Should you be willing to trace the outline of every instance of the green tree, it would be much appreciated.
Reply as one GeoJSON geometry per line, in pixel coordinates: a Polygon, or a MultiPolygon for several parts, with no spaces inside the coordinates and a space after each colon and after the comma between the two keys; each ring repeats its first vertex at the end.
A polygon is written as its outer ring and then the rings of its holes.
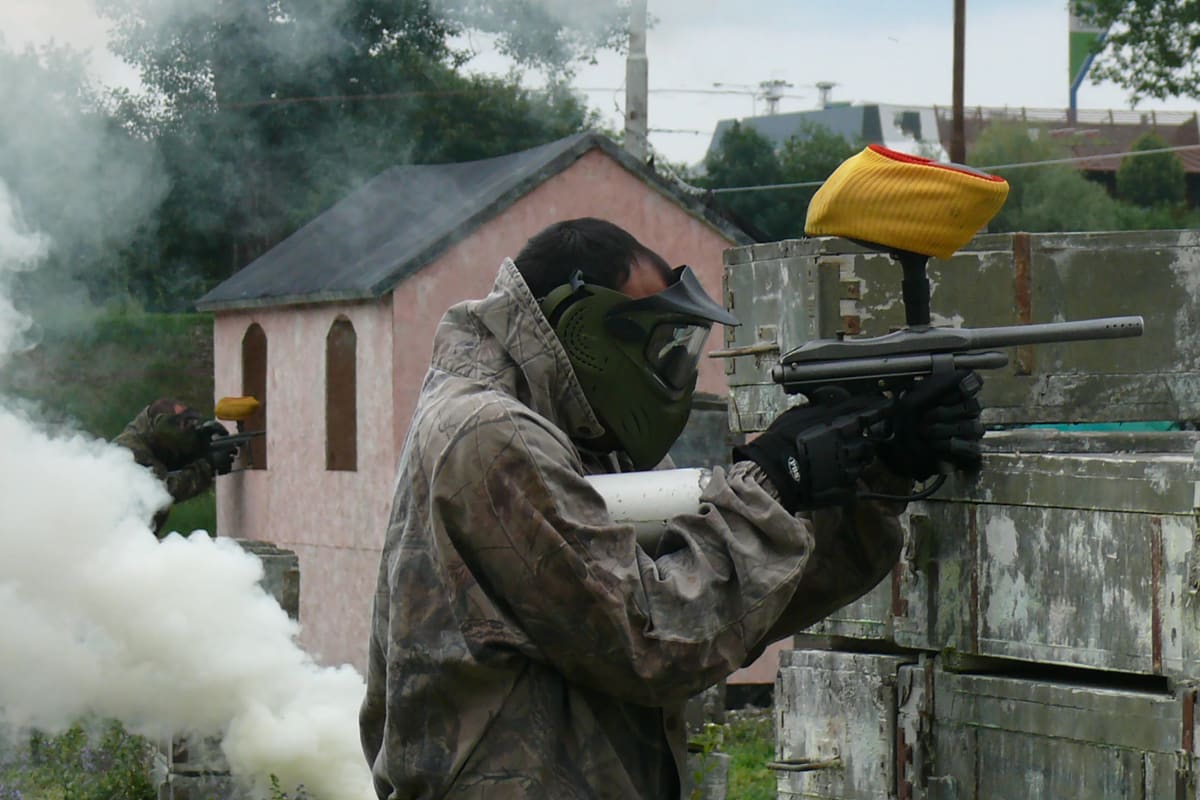
{"type": "Polygon", "coordinates": [[[150,99],[113,95],[114,115],[130,129],[143,132],[162,150],[171,187],[162,209],[157,247],[137,255],[167,274],[198,276],[201,285],[210,285],[248,262],[377,172],[395,164],[455,161],[489,157],[535,145],[581,130],[595,120],[578,98],[557,85],[545,93],[525,90],[515,74],[504,78],[468,76],[459,71],[469,54],[451,43],[470,26],[495,32],[504,48],[527,63],[558,65],[562,75],[588,47],[611,43],[613,26],[625,23],[615,2],[596,3],[586,32],[573,28],[565,17],[531,12],[521,0],[444,0],[436,10],[428,0],[218,0],[209,4],[155,0],[101,0],[101,9],[114,25],[114,49],[138,68],[150,99]],[[533,54],[534,34],[544,47],[533,54]]]}
{"type": "MultiPolygon", "coordinates": [[[[779,157],[785,181],[791,183],[811,183],[825,180],[843,162],[861,149],[860,145],[852,144],[842,137],[823,126],[804,122],[798,133],[786,140],[780,150],[779,157]]],[[[802,237],[809,203],[819,186],[790,189],[788,196],[788,208],[791,215],[786,229],[780,232],[787,237],[802,237]]]]}
{"type": "Polygon", "coordinates": [[[150,222],[166,187],[153,146],[115,123],[100,101],[99,90],[88,81],[85,57],[59,45],[40,49],[8,50],[0,41],[0,203],[12,197],[25,226],[45,237],[46,251],[34,271],[23,275],[15,290],[28,311],[42,312],[29,304],[36,299],[47,299],[54,314],[63,315],[89,302],[87,295],[109,297],[130,293],[130,284],[149,279],[147,275],[129,275],[125,269],[126,253],[138,247],[151,235],[150,222]]]}
{"type": "MultiPolygon", "coordinates": [[[[705,161],[705,176],[696,182],[709,189],[752,187],[783,183],[783,174],[778,157],[771,143],[751,127],[735,122],[722,135],[716,148],[707,155],[705,161]]],[[[778,191],[752,191],[723,193],[718,196],[720,204],[745,221],[758,228],[763,235],[772,238],[780,238],[787,223],[787,215],[780,212],[786,200],[778,191]]]]}
{"type": "MultiPolygon", "coordinates": [[[[1010,191],[1005,204],[988,226],[992,232],[1092,231],[1117,229],[1121,220],[1119,204],[1109,196],[1103,187],[1090,181],[1070,164],[1048,164],[1043,166],[995,170],[1009,181],[1010,191]]],[[[1020,124],[993,123],[984,130],[968,154],[969,164],[986,169],[1011,164],[1024,164],[1061,158],[1067,155],[1065,147],[1048,137],[1044,130],[1020,124]]]]}
{"type": "MultiPolygon", "coordinates": [[[[1118,194],[1124,200],[1136,206],[1147,208],[1182,205],[1186,198],[1186,177],[1182,164],[1177,156],[1169,151],[1124,158],[1117,172],[1116,183],[1118,194]]],[[[1163,149],[1168,146],[1161,138],[1151,133],[1140,137],[1132,147],[1131,153],[1163,149]]]]}
{"type": "Polygon", "coordinates": [[[1091,74],[1095,82],[1110,80],[1128,90],[1133,104],[1147,96],[1162,99],[1174,96],[1200,97],[1200,61],[1196,56],[1200,49],[1200,0],[1073,0],[1072,9],[1080,16],[1109,30],[1091,74]]]}
{"type": "MultiPolygon", "coordinates": [[[[799,183],[818,183],[828,177],[839,164],[855,152],[856,148],[825,127],[809,124],[802,127],[776,150],[768,140],[751,127],[735,123],[724,134],[705,162],[706,176],[696,182],[708,188],[747,187],[799,183]]],[[[719,194],[720,203],[757,227],[762,234],[774,239],[802,237],[808,204],[818,187],[814,185],[719,194]]]]}

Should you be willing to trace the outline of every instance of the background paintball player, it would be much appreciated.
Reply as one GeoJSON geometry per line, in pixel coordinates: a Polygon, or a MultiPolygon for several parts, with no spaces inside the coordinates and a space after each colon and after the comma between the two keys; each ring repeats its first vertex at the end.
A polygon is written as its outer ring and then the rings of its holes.
{"type": "MultiPolygon", "coordinates": [[[[215,476],[230,473],[238,446],[214,444],[213,437],[227,435],[225,427],[215,420],[205,420],[198,412],[181,402],[171,399],[158,399],[143,409],[138,414],[112,442],[131,450],[136,462],[148,468],[164,483],[173,503],[183,502],[204,492],[212,486],[215,476]]],[[[155,535],[161,538],[170,509],[169,505],[156,512],[153,521],[155,535]]]]}
{"type": "Polygon", "coordinates": [[[697,513],[675,517],[654,553],[639,547],[632,527],[615,523],[585,475],[659,466],[686,422],[705,340],[713,323],[735,324],[734,318],[706,295],[690,268],[675,269],[623,230],[599,219],[579,219],[554,224],[531,239],[514,261],[505,259],[490,296],[450,308],[437,329],[432,359],[402,454],[375,599],[366,695],[360,717],[362,739],[379,798],[539,799],[680,797],[686,745],[682,710],[687,699],[757,657],[768,644],[804,628],[873,587],[892,567],[901,548],[900,501],[854,496],[869,491],[906,496],[918,472],[944,458],[967,468],[978,464],[979,406],[961,373],[933,383],[898,406],[903,437],[886,446],[897,474],[877,460],[856,413],[856,402],[788,410],[726,468],[715,467],[697,513]],[[933,430],[931,419],[958,421],[933,430]],[[960,428],[976,447],[962,447],[960,428]]]}

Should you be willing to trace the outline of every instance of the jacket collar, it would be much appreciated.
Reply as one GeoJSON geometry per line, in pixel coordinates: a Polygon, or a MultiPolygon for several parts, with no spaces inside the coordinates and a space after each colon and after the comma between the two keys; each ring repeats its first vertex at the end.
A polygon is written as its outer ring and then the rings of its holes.
{"type": "Polygon", "coordinates": [[[604,429],[586,399],[564,349],[512,260],[505,258],[492,290],[485,298],[455,305],[444,316],[435,338],[433,367],[487,382],[492,387],[510,394],[556,425],[573,439],[584,440],[602,436],[604,429]]]}

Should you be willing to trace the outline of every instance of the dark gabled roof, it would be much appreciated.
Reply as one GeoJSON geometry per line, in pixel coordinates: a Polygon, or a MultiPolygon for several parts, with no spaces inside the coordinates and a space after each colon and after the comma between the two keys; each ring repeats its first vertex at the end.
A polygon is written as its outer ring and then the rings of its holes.
{"type": "Polygon", "coordinates": [[[559,173],[592,149],[600,149],[657,190],[673,198],[686,211],[707,221],[736,244],[750,244],[751,238],[724,215],[708,206],[703,198],[662,177],[627,154],[607,137],[589,131],[510,155],[478,161],[448,164],[396,166],[383,172],[203,296],[196,308],[207,311],[380,297],[543,182],[559,173]]]}

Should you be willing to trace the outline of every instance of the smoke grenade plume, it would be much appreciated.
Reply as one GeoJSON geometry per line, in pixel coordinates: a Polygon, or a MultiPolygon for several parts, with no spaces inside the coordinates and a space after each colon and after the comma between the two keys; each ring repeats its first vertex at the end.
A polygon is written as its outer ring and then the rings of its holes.
{"type": "MultiPolygon", "coordinates": [[[[363,694],[363,680],[352,668],[322,669],[296,644],[297,626],[259,585],[261,563],[230,540],[173,534],[158,542],[147,524],[154,510],[169,500],[162,485],[125,450],[80,433],[46,433],[0,397],[0,727],[10,734],[33,726],[53,734],[88,714],[117,719],[133,732],[156,738],[172,734],[218,735],[234,776],[264,797],[273,775],[288,792],[300,785],[319,800],[361,800],[374,796],[357,737],[356,711],[363,694]]],[[[49,239],[23,226],[17,203],[0,181],[0,369],[20,342],[31,321],[16,309],[5,291],[16,271],[30,268],[52,247],[49,239]]]]}

